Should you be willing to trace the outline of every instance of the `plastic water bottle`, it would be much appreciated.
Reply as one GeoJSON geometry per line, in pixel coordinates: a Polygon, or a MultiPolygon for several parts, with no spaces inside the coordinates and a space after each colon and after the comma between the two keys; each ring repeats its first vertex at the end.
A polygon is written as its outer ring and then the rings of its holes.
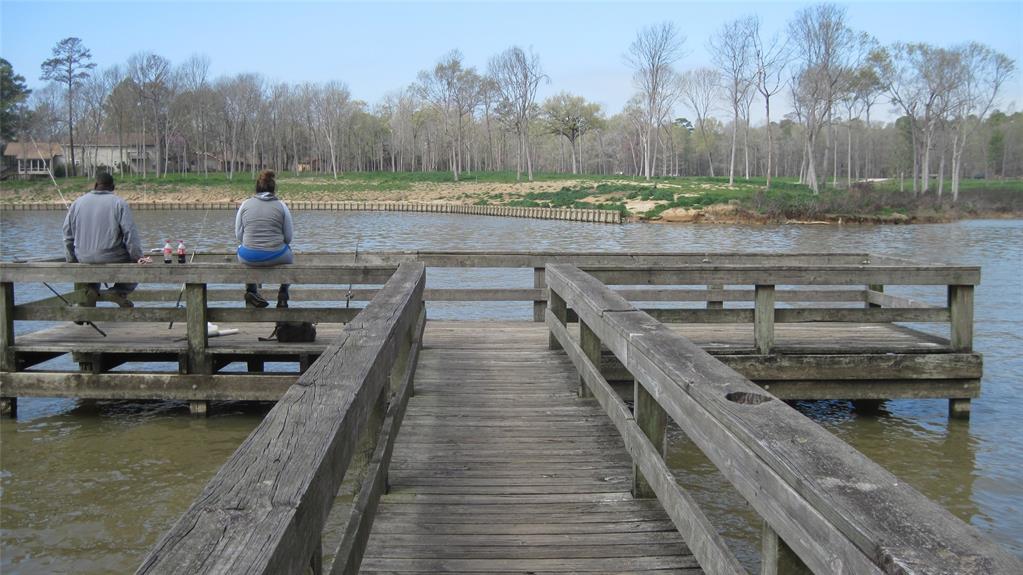
{"type": "Polygon", "coordinates": [[[177,248],[177,253],[178,263],[182,264],[186,263],[186,249],[185,245],[183,241],[179,239],[179,242],[177,248]]]}
{"type": "Polygon", "coordinates": [[[172,261],[173,249],[170,243],[170,239],[166,239],[162,251],[163,255],[163,260],[165,264],[170,264],[172,261]]]}

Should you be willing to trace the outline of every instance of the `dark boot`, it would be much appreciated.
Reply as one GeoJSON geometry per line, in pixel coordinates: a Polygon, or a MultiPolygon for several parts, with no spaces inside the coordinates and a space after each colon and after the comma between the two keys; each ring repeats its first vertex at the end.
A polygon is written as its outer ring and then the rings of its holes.
{"type": "MultiPolygon", "coordinates": [[[[81,303],[76,305],[76,307],[95,307],[100,297],[100,284],[88,284],[85,289],[84,296],[81,303]]],[[[77,325],[85,325],[88,322],[76,320],[73,322],[77,325]]]]}
{"type": "Polygon", "coordinates": [[[246,292],[244,298],[247,306],[255,308],[266,308],[269,304],[259,293],[257,289],[257,284],[246,284],[246,292]]]}
{"type": "Polygon", "coordinates": [[[276,306],[278,308],[285,308],[289,307],[288,302],[290,298],[289,291],[289,284],[281,284],[280,288],[279,288],[276,306]]]}
{"type": "Polygon", "coordinates": [[[130,299],[129,301],[127,294],[120,292],[108,290],[106,294],[106,300],[116,303],[120,308],[133,308],[134,304],[130,299]]]}

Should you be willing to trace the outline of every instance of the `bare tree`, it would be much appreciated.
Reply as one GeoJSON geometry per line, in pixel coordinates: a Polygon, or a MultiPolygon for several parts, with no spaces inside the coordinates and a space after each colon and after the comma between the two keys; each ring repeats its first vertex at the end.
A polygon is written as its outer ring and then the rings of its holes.
{"type": "Polygon", "coordinates": [[[123,68],[118,67],[109,68],[105,73],[110,75],[110,81],[113,86],[105,102],[107,125],[113,124],[113,131],[116,132],[118,147],[118,172],[122,174],[127,164],[124,153],[125,143],[124,138],[127,129],[135,125],[139,110],[136,90],[131,79],[125,76],[123,68]]]}
{"type": "Polygon", "coordinates": [[[750,36],[752,44],[752,55],[754,86],[764,100],[766,120],[767,144],[766,183],[765,188],[770,189],[773,161],[774,145],[773,138],[773,130],[771,126],[770,99],[784,87],[783,75],[788,63],[790,53],[783,37],[776,35],[769,39],[765,39],[760,26],[760,18],[754,17],[750,22],[750,36]]]}
{"type": "Polygon", "coordinates": [[[473,68],[463,68],[461,52],[454,50],[443,57],[436,65],[432,71],[423,71],[419,73],[415,91],[437,109],[444,121],[445,130],[449,136],[450,147],[449,151],[450,167],[455,181],[459,180],[461,152],[463,141],[463,122],[465,115],[470,113],[479,102],[479,77],[473,68]]]}
{"type": "Polygon", "coordinates": [[[678,85],[673,65],[683,55],[682,50],[685,39],[671,22],[664,22],[658,25],[647,27],[638,32],[625,57],[626,61],[634,70],[634,82],[642,98],[642,114],[643,128],[640,133],[640,138],[643,160],[643,175],[648,181],[655,171],[656,145],[655,136],[661,123],[670,112],[670,107],[678,93],[676,89],[678,85]]]}
{"type": "Polygon", "coordinates": [[[975,42],[960,48],[960,81],[955,90],[956,94],[955,101],[951,109],[953,133],[952,162],[952,187],[953,201],[957,201],[958,197],[963,153],[966,148],[967,139],[982,122],[994,105],[1004,83],[1012,77],[1015,71],[1015,63],[1008,57],[981,44],[975,42]]]}
{"type": "MultiPolygon", "coordinates": [[[[529,135],[530,124],[537,112],[534,104],[537,90],[540,83],[548,79],[542,70],[538,56],[530,50],[528,54],[516,45],[491,58],[488,68],[489,76],[493,79],[505,105],[510,109],[519,142],[520,158],[524,158],[527,169],[527,179],[533,181],[532,157],[530,152],[529,135]]],[[[521,161],[517,173],[517,179],[520,179],[521,161]]]]}
{"type": "Polygon", "coordinates": [[[733,117],[729,171],[729,185],[733,185],[738,130],[742,105],[746,101],[755,81],[753,65],[753,34],[756,26],[754,18],[748,17],[726,23],[720,29],[708,42],[708,48],[712,55],[712,59],[724,78],[724,89],[733,113],[733,117]]]}
{"type": "Polygon", "coordinates": [[[689,107],[694,111],[708,160],[710,176],[714,177],[714,164],[707,129],[707,119],[720,93],[720,75],[717,70],[708,68],[702,68],[685,72],[682,76],[679,83],[681,93],[689,107]]]}
{"type": "Polygon", "coordinates": [[[103,74],[95,75],[84,80],[79,88],[79,95],[78,102],[80,109],[78,116],[83,120],[79,122],[81,136],[81,127],[84,122],[86,142],[91,140],[93,144],[92,157],[88,156],[89,148],[83,145],[81,159],[86,175],[94,177],[97,166],[98,146],[105,118],[105,108],[104,104],[113,86],[109,85],[110,76],[105,71],[103,74]]]}
{"type": "Polygon", "coordinates": [[[339,169],[339,161],[338,163],[340,133],[350,113],[351,96],[346,86],[335,82],[331,82],[319,88],[315,88],[311,91],[312,97],[313,115],[322,130],[329,149],[330,161],[333,177],[337,178],[339,171],[343,173],[343,168],[339,169]]]}
{"type": "Polygon", "coordinates": [[[800,10],[789,26],[789,37],[802,62],[794,78],[794,92],[806,127],[805,140],[807,169],[805,182],[817,194],[820,188],[817,175],[815,157],[817,138],[826,122],[830,120],[843,75],[864,53],[858,48],[862,39],[845,24],[845,9],[829,4],[820,4],[800,10]]]}
{"type": "Polygon", "coordinates": [[[210,62],[209,58],[203,55],[193,55],[181,65],[179,72],[188,100],[185,112],[190,114],[196,139],[195,146],[196,156],[201,158],[203,174],[208,176],[208,117],[210,112],[209,75],[210,62]]]}
{"type": "Polygon", "coordinates": [[[41,66],[42,72],[41,79],[54,81],[63,85],[66,92],[69,143],[71,150],[71,156],[70,175],[76,175],[76,166],[74,146],[74,129],[73,106],[76,90],[82,81],[89,76],[89,70],[95,68],[96,64],[91,62],[91,53],[78,37],[69,37],[62,40],[53,48],[52,57],[44,61],[41,66]]]}
{"type": "Polygon", "coordinates": [[[147,174],[148,154],[146,136],[146,122],[147,116],[145,108],[147,102],[153,113],[151,124],[156,135],[154,139],[156,143],[156,176],[160,176],[162,152],[160,130],[160,124],[166,102],[167,84],[171,73],[169,61],[159,55],[147,52],[141,52],[131,56],[128,61],[128,72],[132,79],[142,108],[142,138],[141,147],[143,162],[143,177],[147,174]]]}
{"type": "Polygon", "coordinates": [[[913,193],[928,191],[930,183],[930,160],[939,126],[951,110],[953,93],[961,82],[962,69],[958,52],[921,43],[896,43],[876,58],[879,73],[889,94],[892,103],[898,105],[910,121],[913,139],[914,171],[913,193]]]}

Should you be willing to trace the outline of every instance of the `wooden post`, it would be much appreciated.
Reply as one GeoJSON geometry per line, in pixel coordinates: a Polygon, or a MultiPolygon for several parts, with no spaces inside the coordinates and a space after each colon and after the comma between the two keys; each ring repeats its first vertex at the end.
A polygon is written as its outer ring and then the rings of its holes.
{"type": "Polygon", "coordinates": [[[754,341],[757,352],[762,355],[770,354],[774,344],[774,315],[775,285],[755,285],[754,335],[754,341]]]}
{"type": "MultiPolygon", "coordinates": [[[[579,319],[580,331],[580,346],[584,354],[599,372],[601,363],[601,343],[599,338],[585,322],[579,319]]],[[[580,375],[578,393],[579,397],[593,397],[592,389],[591,391],[582,377],[580,375]]]]}
{"type": "MultiPolygon", "coordinates": [[[[0,371],[9,372],[17,371],[16,358],[13,348],[15,340],[13,316],[14,312],[14,285],[10,282],[2,282],[0,286],[0,371]]],[[[0,397],[0,415],[16,416],[17,401],[15,397],[0,397]]]]}
{"type": "MultiPolygon", "coordinates": [[[[713,299],[713,294],[708,294],[708,300],[706,306],[707,309],[723,309],[723,301],[713,299]]],[[[724,286],[719,284],[712,284],[707,286],[708,291],[723,290],[724,286]]]]}
{"type": "Polygon", "coordinates": [[[867,292],[865,295],[866,302],[865,307],[870,308],[876,308],[883,307],[882,305],[878,304],[871,303],[869,300],[870,292],[872,291],[882,293],[884,292],[884,285],[878,284],[870,284],[866,286],[867,292]]]}
{"type": "Polygon", "coordinates": [[[948,303],[951,320],[951,334],[950,341],[953,350],[959,352],[972,352],[974,312],[974,285],[948,285],[948,303]]]}
{"type": "MultiPolygon", "coordinates": [[[[533,304],[534,322],[544,322],[545,302],[541,300],[534,300],[533,304]]],[[[534,288],[541,289],[545,288],[545,269],[542,267],[538,268],[534,268],[534,288]]]]}
{"type": "MultiPolygon", "coordinates": [[[[548,302],[551,312],[559,321],[563,325],[567,325],[567,305],[564,299],[553,290],[549,290],[548,302]]],[[[553,333],[549,333],[549,349],[554,350],[560,350],[563,348],[556,338],[553,333]]]]}
{"type": "Polygon", "coordinates": [[[405,332],[397,335],[398,343],[397,354],[391,370],[389,380],[391,393],[397,393],[400,389],[407,366],[410,353],[410,348],[412,340],[412,330],[416,328],[414,321],[405,332]]]}
{"type": "MultiPolygon", "coordinates": [[[[207,284],[200,284],[188,283],[185,290],[188,353],[188,373],[193,374],[204,374],[208,375],[212,373],[212,362],[208,352],[207,311],[207,284]]],[[[205,416],[208,411],[208,402],[204,400],[189,400],[190,412],[197,416],[205,416]]]]}
{"type": "Polygon", "coordinates": [[[761,575],[810,575],[813,573],[764,520],[762,531],[761,575]]]}
{"type": "Polygon", "coordinates": [[[14,284],[10,282],[2,282],[0,286],[0,347],[2,351],[0,357],[0,371],[10,372],[17,371],[15,354],[13,348],[15,344],[14,323],[14,284]]]}
{"type": "MultiPolygon", "coordinates": [[[[964,353],[972,352],[974,313],[974,285],[948,285],[948,305],[951,319],[950,326],[950,341],[953,351],[964,353]]],[[[971,410],[971,398],[949,398],[948,412],[950,418],[969,419],[971,410]]]]}
{"type": "MultiPolygon", "coordinates": [[[[666,444],[665,435],[667,416],[663,409],[638,380],[634,380],[634,418],[636,422],[662,458],[664,457],[666,444]]],[[[635,498],[657,498],[655,493],[640,471],[637,465],[633,464],[633,484],[632,493],[635,498]]]]}

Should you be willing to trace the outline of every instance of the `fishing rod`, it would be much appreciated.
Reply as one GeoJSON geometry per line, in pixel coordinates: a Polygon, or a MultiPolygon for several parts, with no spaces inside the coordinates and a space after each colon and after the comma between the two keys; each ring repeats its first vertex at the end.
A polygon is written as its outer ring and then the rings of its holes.
{"type": "MultiPolygon", "coordinates": [[[[174,309],[176,310],[180,308],[183,295],[187,284],[183,282],[179,291],[174,309]]],[[[201,224],[199,236],[200,239],[204,237],[204,232],[210,208],[208,206],[204,213],[203,220],[201,224]]],[[[189,259],[188,263],[193,263],[197,252],[198,244],[197,240],[193,247],[192,253],[189,259]]],[[[174,319],[171,319],[168,325],[168,330],[172,329],[174,324],[174,319]]]]}
{"type": "MultiPolygon", "coordinates": [[[[69,301],[49,284],[45,281],[41,283],[46,287],[62,301],[69,307],[73,307],[70,301],[69,301]]],[[[84,320],[84,323],[88,325],[97,331],[102,337],[107,337],[107,334],[94,323],[88,320],[84,320]]]]}
{"type": "MultiPolygon", "coordinates": [[[[47,173],[59,195],[61,200],[67,209],[70,209],[70,205],[64,196],[55,178],[50,165],[44,157],[34,137],[30,136],[30,139],[40,159],[46,167],[47,173]]],[[[48,283],[44,281],[41,283],[62,301],[68,308],[74,305],[48,283]]],[[[85,324],[91,327],[103,337],[107,337],[107,334],[93,322],[88,320],[84,320],[85,324]]]]}
{"type": "MultiPolygon", "coordinates": [[[[347,289],[346,298],[346,309],[348,309],[350,305],[350,302],[353,296],[352,289],[353,285],[351,281],[347,289]]],[[[359,244],[361,238],[357,237],[355,248],[355,253],[353,261],[353,265],[357,262],[359,250],[359,244]]]]}
{"type": "Polygon", "coordinates": [[[60,197],[66,208],[69,208],[70,206],[57,183],[49,164],[47,163],[40,150],[34,138],[30,136],[32,142],[40,159],[47,168],[47,172],[60,197]]]}

